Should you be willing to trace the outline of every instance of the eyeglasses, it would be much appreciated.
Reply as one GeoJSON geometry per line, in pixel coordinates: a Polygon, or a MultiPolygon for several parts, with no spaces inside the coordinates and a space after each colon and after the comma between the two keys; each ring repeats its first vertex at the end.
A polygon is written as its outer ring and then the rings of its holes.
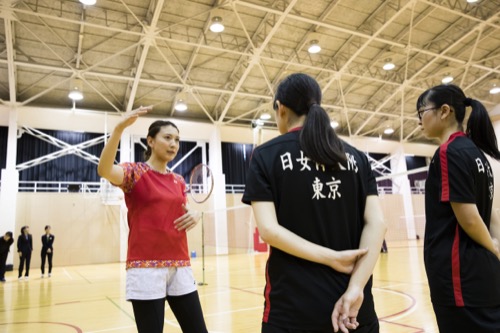
{"type": "Polygon", "coordinates": [[[425,109],[419,110],[417,110],[417,112],[419,120],[422,120],[422,117],[425,112],[431,110],[439,109],[439,107],[434,107],[425,109]]]}

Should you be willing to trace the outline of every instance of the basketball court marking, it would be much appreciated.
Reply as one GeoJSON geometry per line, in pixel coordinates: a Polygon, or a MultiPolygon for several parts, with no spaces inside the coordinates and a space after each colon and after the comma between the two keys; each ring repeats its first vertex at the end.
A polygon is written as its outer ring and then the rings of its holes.
{"type": "Polygon", "coordinates": [[[26,325],[35,324],[39,325],[41,324],[43,325],[64,326],[72,328],[78,333],[83,333],[83,330],[78,327],[71,324],[59,322],[47,322],[42,321],[38,322],[18,322],[4,323],[0,323],[0,326],[15,325],[26,325]]]}

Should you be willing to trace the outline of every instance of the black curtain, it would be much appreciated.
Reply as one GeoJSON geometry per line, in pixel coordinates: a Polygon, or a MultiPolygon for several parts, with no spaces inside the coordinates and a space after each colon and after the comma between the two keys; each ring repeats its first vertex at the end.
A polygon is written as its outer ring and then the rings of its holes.
{"type": "Polygon", "coordinates": [[[230,184],[237,185],[246,183],[246,176],[250,161],[251,156],[253,149],[253,145],[249,144],[232,143],[222,142],[222,164],[223,172],[225,175],[226,184],[230,184]]]}
{"type": "MultiPolygon", "coordinates": [[[[426,159],[425,157],[417,156],[407,156],[406,159],[407,169],[408,171],[426,166],[426,159]]],[[[421,172],[407,175],[410,182],[410,186],[412,187],[416,187],[415,185],[415,181],[424,180],[426,180],[428,172],[427,171],[423,171],[421,172]]]]}
{"type": "MultiPolygon", "coordinates": [[[[189,183],[189,179],[191,171],[194,167],[202,162],[202,150],[200,146],[184,160],[181,164],[177,166],[174,172],[183,176],[186,182],[189,183]]],[[[179,150],[177,155],[175,159],[168,164],[169,167],[172,167],[190,151],[196,146],[196,142],[185,141],[181,141],[179,146],[179,150]]],[[[141,144],[137,143],[134,146],[135,158],[137,162],[145,162],[144,155],[145,149],[141,144]]],[[[147,142],[145,138],[140,141],[147,147],[147,142]]],[[[206,145],[207,159],[208,164],[208,142],[206,145]]]]}
{"type": "MultiPolygon", "coordinates": [[[[69,154],[50,161],[20,171],[19,176],[19,180],[24,181],[70,181],[93,182],[98,182],[100,178],[97,173],[97,165],[76,155],[69,154]]],[[[60,148],[26,133],[25,133],[18,139],[17,146],[17,164],[23,163],[34,159],[60,150],[60,148]]],[[[103,134],[93,133],[47,130],[43,130],[42,132],[53,137],[72,145],[80,143],[102,136],[103,134]]],[[[90,154],[99,157],[104,146],[104,142],[84,149],[82,149],[90,154]]]]}
{"type": "MultiPolygon", "coordinates": [[[[8,131],[8,127],[0,126],[0,170],[1,170],[6,168],[7,148],[8,131]]],[[[1,178],[1,171],[0,173],[0,180],[1,178]]]]}

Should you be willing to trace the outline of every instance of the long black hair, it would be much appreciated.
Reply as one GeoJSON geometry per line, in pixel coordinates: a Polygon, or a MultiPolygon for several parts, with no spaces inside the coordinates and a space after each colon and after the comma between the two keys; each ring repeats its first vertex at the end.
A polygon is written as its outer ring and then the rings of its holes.
{"type": "Polygon", "coordinates": [[[306,156],[318,163],[338,169],[340,164],[346,166],[347,160],[341,139],[336,134],[330,123],[330,119],[327,113],[320,105],[322,97],[322,93],[319,85],[315,79],[304,73],[296,73],[288,76],[280,83],[277,89],[274,102],[274,108],[277,109],[276,100],[287,107],[299,116],[306,115],[303,127],[300,133],[300,145],[306,156]]]}
{"type": "MultiPolygon", "coordinates": [[[[155,138],[158,133],[161,129],[162,127],[167,126],[171,126],[175,128],[179,132],[178,128],[175,124],[170,121],[165,121],[160,120],[153,122],[149,127],[147,137],[150,137],[155,138]]],[[[151,153],[152,153],[151,149],[148,144],[147,149],[144,153],[144,156],[146,161],[151,157],[151,153]]]]}
{"type": "Polygon", "coordinates": [[[448,104],[455,114],[455,117],[461,129],[463,129],[463,121],[465,117],[466,106],[472,107],[472,111],[469,117],[467,124],[466,134],[476,145],[480,149],[492,157],[498,160],[500,159],[500,153],[498,149],[497,140],[491,120],[484,105],[480,101],[466,97],[463,91],[456,85],[451,84],[447,85],[439,85],[429,89],[420,95],[417,101],[417,111],[430,103],[437,107],[448,104]]]}

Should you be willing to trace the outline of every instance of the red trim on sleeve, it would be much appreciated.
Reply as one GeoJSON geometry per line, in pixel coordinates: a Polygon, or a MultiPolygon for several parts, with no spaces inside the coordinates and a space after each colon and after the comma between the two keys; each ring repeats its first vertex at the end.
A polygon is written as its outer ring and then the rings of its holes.
{"type": "Polygon", "coordinates": [[[440,155],[441,177],[441,202],[445,202],[449,201],[450,190],[449,187],[448,166],[447,153],[447,149],[450,143],[457,137],[462,136],[467,136],[462,132],[456,132],[451,135],[447,142],[440,146],[440,155]]]}
{"type": "Polygon", "coordinates": [[[452,274],[453,290],[455,299],[455,303],[457,307],[464,307],[464,303],[462,291],[461,287],[460,266],[460,261],[459,246],[460,242],[459,233],[459,227],[457,223],[453,244],[451,256],[452,260],[452,274]]]}
{"type": "Polygon", "coordinates": [[[441,177],[441,201],[449,201],[449,189],[448,168],[448,163],[446,154],[448,146],[448,145],[450,141],[447,142],[447,143],[441,146],[440,155],[441,177]]]}
{"type": "MultiPolygon", "coordinates": [[[[263,322],[267,323],[268,321],[270,310],[271,305],[269,296],[271,291],[271,286],[268,269],[268,264],[266,267],[266,286],[264,295],[265,297],[265,307],[263,317],[263,322]]],[[[269,252],[269,257],[271,254],[272,249],[270,247],[269,252]]]]}

